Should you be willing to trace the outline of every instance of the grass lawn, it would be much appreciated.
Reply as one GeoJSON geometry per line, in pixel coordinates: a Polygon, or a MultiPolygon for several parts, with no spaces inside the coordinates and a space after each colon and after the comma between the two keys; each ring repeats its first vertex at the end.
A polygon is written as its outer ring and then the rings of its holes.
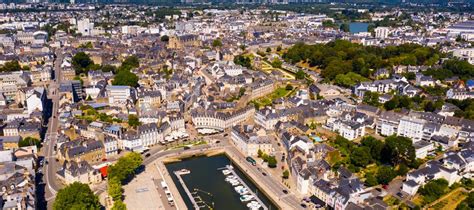
{"type": "Polygon", "coordinates": [[[300,67],[309,69],[318,73],[322,72],[321,71],[318,67],[314,66],[315,67],[311,67],[310,68],[309,63],[301,61],[295,64],[300,67]]]}
{"type": "Polygon", "coordinates": [[[273,100],[280,98],[289,96],[292,93],[297,89],[290,90],[286,90],[286,88],[284,87],[280,87],[275,90],[270,94],[261,98],[257,99],[254,101],[252,102],[258,104],[260,107],[267,106],[271,105],[273,100]]]}
{"type": "Polygon", "coordinates": [[[362,177],[364,177],[366,173],[371,173],[375,175],[379,167],[378,168],[377,164],[373,163],[368,165],[366,166],[368,167],[362,168],[361,169],[360,173],[359,171],[359,176],[362,177]]]}
{"type": "Polygon", "coordinates": [[[416,194],[414,198],[412,200],[413,203],[419,206],[423,206],[424,204],[423,196],[422,196],[418,194],[416,194]]]}
{"type": "Polygon", "coordinates": [[[343,158],[338,150],[334,150],[334,151],[329,152],[326,159],[327,159],[328,163],[331,165],[333,165],[338,162],[342,160],[343,160],[343,158]]]}
{"type": "Polygon", "coordinates": [[[428,209],[439,209],[454,210],[458,204],[462,202],[467,196],[467,193],[463,192],[460,187],[447,195],[442,197],[433,203],[435,205],[431,205],[428,209]]]}
{"type": "Polygon", "coordinates": [[[384,197],[383,201],[389,206],[395,206],[399,204],[399,200],[396,198],[390,195],[387,195],[389,196],[384,197]]]}

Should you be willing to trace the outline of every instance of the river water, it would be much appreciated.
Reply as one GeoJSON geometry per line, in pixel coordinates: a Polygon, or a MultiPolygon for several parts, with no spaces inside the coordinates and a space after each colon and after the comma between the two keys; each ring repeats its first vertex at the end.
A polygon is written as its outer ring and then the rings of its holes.
{"type": "MultiPolygon", "coordinates": [[[[182,169],[187,169],[191,171],[191,173],[186,175],[181,175],[190,192],[196,191],[197,193],[208,206],[213,207],[213,209],[234,210],[238,210],[249,209],[246,205],[239,200],[240,196],[231,184],[225,181],[225,177],[219,169],[231,163],[230,159],[223,155],[209,157],[201,156],[182,160],[184,161],[167,164],[166,167],[188,208],[189,209],[193,209],[193,205],[173,172],[174,171],[182,169]]],[[[259,198],[271,209],[277,209],[275,205],[240,171],[235,165],[234,169],[239,176],[245,181],[252,191],[256,191],[259,198]]],[[[206,210],[210,208],[202,208],[206,210]]]]}
{"type": "Polygon", "coordinates": [[[368,25],[368,23],[358,22],[353,22],[349,24],[349,28],[351,34],[352,33],[367,32],[368,30],[369,23],[368,25]]]}

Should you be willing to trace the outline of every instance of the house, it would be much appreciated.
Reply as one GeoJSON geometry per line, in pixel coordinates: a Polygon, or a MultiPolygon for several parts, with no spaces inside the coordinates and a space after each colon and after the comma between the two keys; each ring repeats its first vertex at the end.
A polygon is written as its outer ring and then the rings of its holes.
{"type": "Polygon", "coordinates": [[[455,85],[446,92],[446,97],[449,99],[463,100],[467,99],[474,98],[474,92],[467,88],[463,81],[461,80],[459,80],[455,85]]]}
{"type": "Polygon", "coordinates": [[[232,127],[231,133],[231,137],[232,141],[237,148],[246,156],[256,156],[259,150],[266,154],[272,153],[272,141],[275,141],[272,137],[268,135],[266,131],[262,128],[255,127],[251,125],[237,125],[232,127]]]}
{"type": "Polygon", "coordinates": [[[67,161],[73,161],[77,162],[86,161],[92,164],[97,163],[101,161],[105,158],[105,151],[103,142],[99,140],[81,139],[77,139],[77,140],[66,142],[60,145],[58,151],[57,155],[58,159],[62,162],[67,161]]]}
{"type": "Polygon", "coordinates": [[[378,102],[382,104],[383,104],[392,99],[393,97],[392,95],[388,94],[383,94],[379,96],[378,102]]]}
{"type": "Polygon", "coordinates": [[[461,179],[461,177],[458,172],[455,168],[449,168],[443,165],[441,162],[433,160],[426,163],[426,166],[423,167],[410,172],[407,174],[406,179],[402,186],[402,191],[403,191],[410,195],[414,195],[418,190],[422,186],[431,180],[438,179],[442,178],[447,180],[449,185],[451,185],[461,179]]]}
{"type": "Polygon", "coordinates": [[[111,105],[124,106],[130,103],[131,103],[132,105],[136,98],[134,88],[127,86],[107,86],[106,88],[108,99],[108,103],[111,105]]]}
{"type": "MultiPolygon", "coordinates": [[[[349,140],[353,140],[357,138],[361,137],[365,135],[365,126],[362,124],[356,121],[346,120],[335,120],[334,122],[330,123],[330,127],[332,131],[338,132],[341,136],[349,140]]],[[[330,122],[329,119],[328,122],[330,122]]]]}
{"type": "Polygon", "coordinates": [[[434,150],[434,148],[433,143],[423,140],[421,140],[414,143],[413,144],[413,145],[415,149],[416,158],[422,159],[426,158],[426,157],[429,152],[434,150]]]}
{"type": "Polygon", "coordinates": [[[170,49],[182,49],[186,47],[190,47],[195,46],[193,47],[198,47],[202,45],[202,43],[198,36],[197,35],[187,34],[188,35],[175,36],[171,36],[168,43],[167,47],[170,49]]]}
{"type": "Polygon", "coordinates": [[[0,136],[0,142],[2,145],[2,147],[4,150],[15,149],[19,148],[19,146],[18,144],[21,139],[21,137],[19,136],[0,136]]]}
{"type": "Polygon", "coordinates": [[[88,161],[82,161],[78,162],[72,161],[64,161],[62,169],[57,172],[56,175],[63,183],[67,185],[71,184],[75,182],[79,182],[85,184],[94,184],[98,183],[102,180],[101,173],[96,169],[89,165],[88,161]]]}
{"type": "Polygon", "coordinates": [[[106,158],[109,158],[114,156],[118,154],[118,148],[119,150],[118,143],[118,142],[116,138],[112,137],[107,135],[108,136],[105,136],[103,144],[104,144],[104,146],[106,158]]]}
{"type": "Polygon", "coordinates": [[[421,73],[417,73],[416,76],[416,80],[415,84],[418,86],[425,87],[434,87],[435,85],[435,80],[430,76],[425,76],[421,73]]]}

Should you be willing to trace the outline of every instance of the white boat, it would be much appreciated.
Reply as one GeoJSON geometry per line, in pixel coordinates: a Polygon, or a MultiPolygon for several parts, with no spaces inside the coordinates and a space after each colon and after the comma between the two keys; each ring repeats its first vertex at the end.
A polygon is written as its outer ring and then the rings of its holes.
{"type": "Polygon", "coordinates": [[[191,172],[187,169],[182,169],[178,171],[175,171],[176,174],[183,175],[188,174],[191,172]]]}
{"type": "Polygon", "coordinates": [[[230,182],[238,182],[239,180],[235,178],[226,178],[225,181],[230,182]]]}
{"type": "Polygon", "coordinates": [[[225,176],[226,175],[233,173],[229,170],[225,169],[226,170],[222,170],[222,172],[225,176]]]}
{"type": "Polygon", "coordinates": [[[240,197],[241,202],[247,202],[253,199],[255,197],[252,195],[244,195],[240,197]]]}
{"type": "Polygon", "coordinates": [[[240,182],[236,181],[235,182],[231,182],[232,187],[233,186],[236,186],[240,184],[240,182]]]}
{"type": "Polygon", "coordinates": [[[248,189],[244,187],[245,188],[242,188],[238,190],[236,190],[240,195],[244,195],[249,193],[249,190],[248,189]]]}
{"type": "Polygon", "coordinates": [[[261,207],[261,205],[256,201],[252,201],[248,203],[247,206],[248,207],[253,210],[256,209],[262,208],[261,207]]]}
{"type": "Polygon", "coordinates": [[[237,191],[240,190],[244,188],[244,186],[240,185],[236,187],[233,188],[237,191]]]}

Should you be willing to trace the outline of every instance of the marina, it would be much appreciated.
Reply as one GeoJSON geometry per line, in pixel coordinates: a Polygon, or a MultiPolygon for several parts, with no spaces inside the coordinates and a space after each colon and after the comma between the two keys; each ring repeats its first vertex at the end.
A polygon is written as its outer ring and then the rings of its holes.
{"type": "Polygon", "coordinates": [[[241,196],[240,199],[243,202],[249,202],[246,206],[253,210],[260,209],[261,206],[264,210],[268,210],[268,209],[265,205],[259,198],[256,194],[257,190],[256,192],[254,192],[248,189],[250,189],[245,182],[241,179],[237,173],[235,173],[234,169],[231,165],[227,165],[224,170],[223,168],[222,170],[222,174],[227,175],[226,180],[226,181],[231,183],[232,186],[238,186],[234,188],[241,196]],[[256,201],[252,200],[255,199],[256,201]]]}
{"type": "Polygon", "coordinates": [[[170,163],[165,165],[167,170],[175,174],[172,178],[176,186],[188,209],[224,209],[228,210],[247,209],[255,210],[260,209],[277,209],[274,203],[259,189],[248,178],[239,168],[235,168],[230,165],[234,164],[224,155],[219,155],[210,157],[203,156],[186,159],[179,162],[170,163]]]}

